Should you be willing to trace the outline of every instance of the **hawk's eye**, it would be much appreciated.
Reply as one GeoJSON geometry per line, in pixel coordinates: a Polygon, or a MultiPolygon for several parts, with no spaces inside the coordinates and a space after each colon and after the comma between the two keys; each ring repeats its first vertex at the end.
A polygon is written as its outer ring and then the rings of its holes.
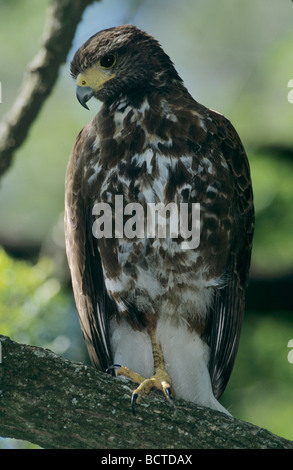
{"type": "Polygon", "coordinates": [[[101,67],[106,68],[110,68],[115,64],[116,60],[116,56],[113,54],[109,54],[107,55],[106,55],[100,59],[100,63],[101,67]]]}

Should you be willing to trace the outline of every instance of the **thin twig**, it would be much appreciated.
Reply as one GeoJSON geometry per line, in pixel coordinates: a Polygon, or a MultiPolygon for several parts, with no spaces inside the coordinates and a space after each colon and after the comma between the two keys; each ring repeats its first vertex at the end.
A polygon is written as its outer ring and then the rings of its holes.
{"type": "Polygon", "coordinates": [[[57,79],[60,66],[65,62],[72,43],[77,26],[86,7],[91,4],[95,0],[51,0],[46,16],[47,20],[43,35],[41,47],[37,54],[27,68],[19,94],[11,108],[0,125],[0,175],[6,172],[11,165],[14,153],[21,145],[24,141],[33,122],[37,116],[42,106],[52,90],[57,79]]]}

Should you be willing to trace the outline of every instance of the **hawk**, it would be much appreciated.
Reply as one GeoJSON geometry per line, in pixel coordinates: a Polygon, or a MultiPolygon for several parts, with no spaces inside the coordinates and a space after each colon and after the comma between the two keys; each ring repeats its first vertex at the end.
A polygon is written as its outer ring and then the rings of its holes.
{"type": "Polygon", "coordinates": [[[90,38],[77,50],[71,63],[71,75],[76,79],[78,100],[86,109],[89,98],[94,97],[102,102],[99,112],[78,134],[66,172],[65,221],[66,247],[74,294],[81,327],[93,365],[104,371],[110,370],[118,376],[126,376],[138,384],[131,397],[133,411],[143,396],[153,388],[161,390],[171,404],[174,396],[227,413],[218,400],[225,388],[230,376],[237,351],[244,309],[254,223],[253,199],[249,165],[241,140],[230,122],[220,114],[198,103],[188,92],[169,57],[154,38],[134,26],[124,25],[100,31],[90,38]],[[187,219],[186,233],[176,230],[183,216],[172,218],[171,209],[182,208],[187,219]],[[152,206],[166,211],[155,213],[150,233],[145,230],[147,209],[152,206]],[[198,239],[190,243],[186,240],[196,222],[199,229],[198,239]],[[200,208],[199,220],[192,217],[194,205],[200,208]],[[158,236],[157,232],[164,221],[166,232],[158,236]],[[116,219],[118,197],[120,205],[120,220],[116,219]],[[101,232],[93,230],[96,222],[101,232]]]}

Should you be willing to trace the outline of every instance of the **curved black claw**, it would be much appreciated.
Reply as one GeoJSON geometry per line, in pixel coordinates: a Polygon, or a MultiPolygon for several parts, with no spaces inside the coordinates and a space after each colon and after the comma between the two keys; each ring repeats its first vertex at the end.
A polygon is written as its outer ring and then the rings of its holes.
{"type": "Polygon", "coordinates": [[[174,407],[175,407],[175,405],[173,399],[172,392],[170,387],[168,387],[165,389],[165,393],[166,392],[169,403],[174,407]]]}
{"type": "Polygon", "coordinates": [[[118,368],[118,369],[122,367],[122,366],[118,364],[114,364],[110,366],[106,369],[106,371],[104,372],[108,373],[112,370],[118,368]]]}
{"type": "Polygon", "coordinates": [[[138,398],[138,394],[137,393],[133,393],[131,399],[131,404],[132,410],[134,417],[136,414],[135,409],[137,398],[138,398]]]}

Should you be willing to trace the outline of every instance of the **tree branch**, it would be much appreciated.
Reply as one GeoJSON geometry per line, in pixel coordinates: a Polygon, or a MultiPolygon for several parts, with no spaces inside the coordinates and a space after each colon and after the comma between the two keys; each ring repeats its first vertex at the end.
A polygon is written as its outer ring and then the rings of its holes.
{"type": "Polygon", "coordinates": [[[263,429],[227,416],[221,413],[178,400],[175,409],[171,408],[159,393],[151,392],[137,408],[137,416],[133,416],[130,407],[130,397],[133,387],[131,383],[123,381],[99,372],[92,367],[70,361],[42,348],[15,343],[7,337],[0,336],[0,345],[2,352],[2,361],[0,365],[0,436],[27,440],[46,448],[144,449],[241,448],[272,448],[293,449],[293,442],[277,436],[263,429]]]}
{"type": "Polygon", "coordinates": [[[24,77],[20,92],[11,109],[3,121],[0,125],[0,175],[4,173],[10,167],[14,153],[24,141],[31,125],[53,88],[58,76],[59,68],[65,61],[73,40],[76,28],[86,7],[91,4],[95,0],[51,0],[47,15],[47,21],[40,50],[30,64],[24,77]]]}

